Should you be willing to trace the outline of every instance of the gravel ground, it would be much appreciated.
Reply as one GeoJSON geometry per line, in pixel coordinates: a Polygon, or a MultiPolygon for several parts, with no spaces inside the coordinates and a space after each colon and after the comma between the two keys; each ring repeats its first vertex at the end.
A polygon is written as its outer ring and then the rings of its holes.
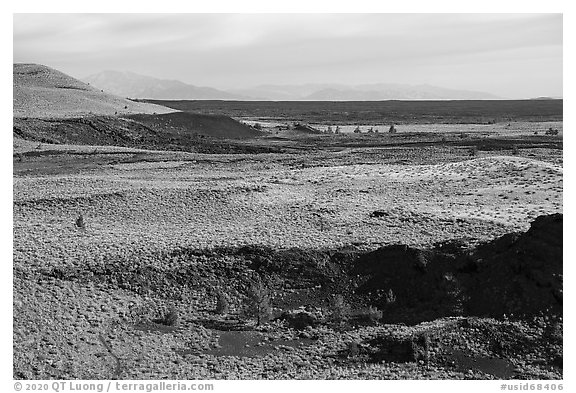
{"type": "MultiPolygon", "coordinates": [[[[187,155],[183,161],[174,160],[109,164],[74,174],[14,176],[14,378],[41,379],[55,378],[210,379],[314,378],[391,379],[433,378],[438,379],[495,378],[504,376],[462,366],[465,362],[454,354],[430,364],[366,361],[370,339],[386,334],[412,334],[427,328],[425,324],[411,327],[396,325],[364,326],[345,332],[324,325],[307,332],[315,341],[302,347],[278,346],[277,350],[256,357],[216,356],[204,352],[218,346],[218,331],[201,322],[216,317],[207,279],[217,279],[220,271],[211,266],[212,260],[200,256],[185,263],[198,265],[199,282],[175,299],[156,293],[147,295],[120,287],[114,281],[58,276],[57,272],[80,271],[99,265],[105,271],[110,260],[161,267],[170,261],[158,258],[180,249],[202,250],[225,246],[262,245],[275,248],[328,249],[352,245],[365,251],[396,243],[423,247],[447,239],[466,238],[475,241],[489,240],[509,232],[527,229],[531,220],[538,215],[562,212],[562,154],[539,150],[536,157],[484,154],[464,160],[446,159],[444,154],[425,164],[377,162],[373,154],[369,163],[342,164],[359,161],[355,151],[294,156],[286,155],[233,156],[187,155]],[[173,328],[138,329],[138,322],[162,313],[172,304],[180,310],[180,323],[173,328]],[[344,354],[349,342],[360,342],[362,350],[357,354],[344,354]],[[87,227],[80,230],[74,222],[82,213],[87,227]],[[375,211],[383,212],[378,218],[370,215],[375,211]]],[[[531,354],[509,360],[513,378],[562,378],[557,369],[541,366],[531,354]]],[[[467,336],[465,345],[474,356],[494,357],[469,325],[450,330],[439,342],[467,336]]],[[[271,340],[295,340],[301,333],[279,322],[259,329],[271,340]]],[[[522,335],[543,335],[532,325],[521,325],[522,335]]],[[[435,327],[453,326],[453,319],[435,320],[435,327]]],[[[478,323],[498,326],[505,322],[485,320],[478,323]]]]}

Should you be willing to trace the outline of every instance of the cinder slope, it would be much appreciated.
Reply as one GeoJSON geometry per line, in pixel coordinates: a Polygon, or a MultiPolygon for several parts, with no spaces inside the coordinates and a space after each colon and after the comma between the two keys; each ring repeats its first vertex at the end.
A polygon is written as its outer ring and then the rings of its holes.
{"type": "Polygon", "coordinates": [[[169,130],[170,133],[177,134],[182,134],[191,133],[199,135],[222,138],[238,139],[253,138],[265,135],[265,133],[252,128],[233,119],[227,116],[219,115],[214,115],[198,114],[186,112],[179,112],[170,114],[158,115],[147,115],[143,114],[128,116],[128,118],[132,119],[141,124],[156,130],[169,130]]]}
{"type": "Polygon", "coordinates": [[[84,115],[112,115],[145,113],[146,114],[175,112],[174,110],[154,104],[138,103],[100,91],[63,73],[43,65],[31,64],[13,64],[13,117],[56,118],[76,117],[84,115]]]}

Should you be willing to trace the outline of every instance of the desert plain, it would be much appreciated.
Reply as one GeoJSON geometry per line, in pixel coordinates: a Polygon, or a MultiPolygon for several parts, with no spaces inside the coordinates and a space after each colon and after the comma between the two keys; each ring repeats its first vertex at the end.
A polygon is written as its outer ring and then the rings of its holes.
{"type": "MultiPolygon", "coordinates": [[[[412,121],[390,115],[346,121],[339,112],[322,118],[293,107],[269,112],[269,116],[244,108],[240,110],[214,102],[211,111],[193,111],[172,103],[141,103],[119,102],[96,98],[107,110],[48,112],[35,100],[30,111],[25,94],[15,110],[13,152],[13,315],[14,379],[562,379],[562,250],[563,166],[561,102],[555,113],[550,102],[531,103],[528,112],[495,113],[491,103],[482,119],[463,116],[443,122],[422,117],[412,121]],[[224,116],[244,133],[241,138],[209,135],[211,116],[224,116]],[[262,321],[254,312],[251,288],[255,282],[264,286],[262,321]],[[198,129],[185,127],[190,116],[198,116],[198,129]],[[327,127],[341,126],[341,134],[327,134],[327,127]]],[[[15,78],[15,94],[28,86],[30,73],[68,80],[43,69],[16,68],[22,79],[15,78]]],[[[353,103],[349,112],[362,116],[361,103],[353,103]]],[[[100,92],[90,90],[91,103],[100,92]]],[[[71,91],[90,88],[74,84],[71,91]]]]}

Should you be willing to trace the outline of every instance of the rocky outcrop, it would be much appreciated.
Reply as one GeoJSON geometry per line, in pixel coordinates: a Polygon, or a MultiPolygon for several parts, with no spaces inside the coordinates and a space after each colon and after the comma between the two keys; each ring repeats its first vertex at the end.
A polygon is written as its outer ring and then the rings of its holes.
{"type": "Polygon", "coordinates": [[[522,315],[530,315],[542,312],[549,313],[557,313],[562,311],[563,251],[563,217],[561,213],[537,218],[526,233],[515,236],[507,235],[492,242],[479,246],[472,257],[475,270],[463,278],[467,291],[466,311],[473,315],[501,316],[505,314],[522,315]]]}
{"type": "Polygon", "coordinates": [[[443,316],[466,315],[500,317],[504,315],[529,316],[543,313],[557,315],[562,313],[562,267],[563,263],[562,214],[537,217],[526,233],[510,233],[475,248],[467,248],[457,244],[440,244],[431,249],[423,250],[402,245],[387,246],[359,257],[352,268],[352,275],[359,276],[357,293],[364,297],[373,305],[384,310],[384,321],[414,323],[443,316]]]}

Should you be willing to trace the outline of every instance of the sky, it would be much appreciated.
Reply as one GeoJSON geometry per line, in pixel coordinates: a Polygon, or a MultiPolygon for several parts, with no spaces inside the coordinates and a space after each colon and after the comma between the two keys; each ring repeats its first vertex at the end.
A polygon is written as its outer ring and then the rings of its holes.
{"type": "Polygon", "coordinates": [[[350,85],[380,83],[425,84],[455,89],[480,91],[494,94],[503,98],[563,97],[562,63],[563,57],[562,14],[328,14],[279,14],[13,14],[13,61],[49,65],[78,79],[106,70],[128,71],[164,79],[174,79],[195,85],[229,89],[270,84],[338,83],[350,85]]]}

